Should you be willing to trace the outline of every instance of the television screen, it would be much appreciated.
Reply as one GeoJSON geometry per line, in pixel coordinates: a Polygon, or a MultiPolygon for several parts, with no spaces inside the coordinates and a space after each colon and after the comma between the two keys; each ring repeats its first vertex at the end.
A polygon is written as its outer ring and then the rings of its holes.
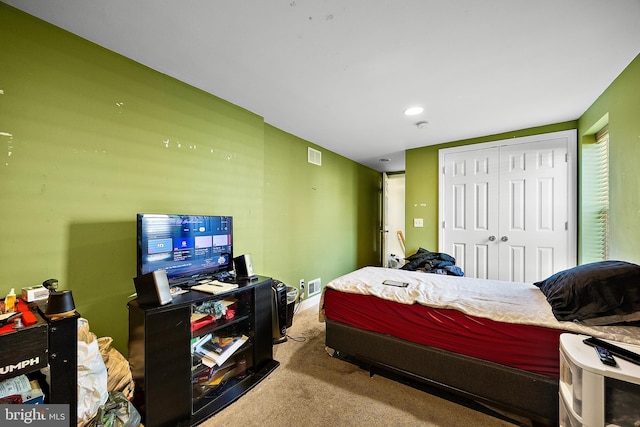
{"type": "Polygon", "coordinates": [[[201,280],[214,277],[218,274],[232,270],[233,256],[232,217],[228,216],[153,214],[137,214],[137,274],[142,275],[156,270],[165,269],[170,285],[192,285],[201,280]]]}

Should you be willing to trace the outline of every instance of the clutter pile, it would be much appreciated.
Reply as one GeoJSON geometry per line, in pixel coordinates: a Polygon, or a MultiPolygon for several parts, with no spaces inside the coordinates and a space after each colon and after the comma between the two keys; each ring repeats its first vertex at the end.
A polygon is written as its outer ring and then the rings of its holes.
{"type": "Polygon", "coordinates": [[[134,427],[140,425],[141,419],[140,415],[131,403],[134,391],[134,384],[128,361],[124,357],[119,351],[111,346],[112,338],[108,337],[97,338],[95,334],[90,331],[88,321],[81,317],[78,321],[78,398],[77,411],[78,427],[134,427]]]}
{"type": "Polygon", "coordinates": [[[431,252],[420,247],[417,252],[409,257],[405,258],[408,262],[400,269],[414,271],[420,271],[428,273],[441,274],[459,276],[464,276],[464,272],[459,267],[455,265],[455,258],[445,253],[431,252]]]}

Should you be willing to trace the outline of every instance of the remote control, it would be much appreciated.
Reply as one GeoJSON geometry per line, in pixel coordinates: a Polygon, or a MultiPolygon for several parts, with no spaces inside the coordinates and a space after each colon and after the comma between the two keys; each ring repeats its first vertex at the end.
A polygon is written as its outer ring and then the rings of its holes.
{"type": "Polygon", "coordinates": [[[614,358],[608,350],[604,348],[597,346],[594,347],[598,355],[598,356],[603,364],[611,366],[616,366],[617,364],[614,358]]]}
{"type": "Polygon", "coordinates": [[[605,341],[599,339],[594,337],[591,337],[584,340],[583,341],[585,344],[606,349],[612,354],[620,358],[635,364],[640,365],[640,354],[631,351],[605,341]]]}

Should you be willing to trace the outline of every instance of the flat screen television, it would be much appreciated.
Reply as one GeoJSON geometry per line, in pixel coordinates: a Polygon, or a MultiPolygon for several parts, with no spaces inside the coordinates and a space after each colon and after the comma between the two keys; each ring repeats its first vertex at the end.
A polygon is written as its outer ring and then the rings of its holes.
{"type": "Polygon", "coordinates": [[[232,270],[233,266],[233,222],[231,216],[156,214],[138,213],[137,218],[137,274],[141,275],[162,269],[166,270],[170,285],[194,285],[201,280],[215,278],[232,270]]]}

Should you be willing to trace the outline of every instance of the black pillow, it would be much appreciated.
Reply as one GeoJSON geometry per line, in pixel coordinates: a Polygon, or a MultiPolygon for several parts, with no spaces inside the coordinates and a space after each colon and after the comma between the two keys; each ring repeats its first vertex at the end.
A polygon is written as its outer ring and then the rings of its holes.
{"type": "Polygon", "coordinates": [[[620,315],[624,315],[640,311],[640,266],[628,262],[609,260],[582,265],[557,273],[542,281],[534,283],[543,292],[551,306],[554,316],[561,321],[580,321],[589,319],[602,318],[620,319],[620,315]]]}

